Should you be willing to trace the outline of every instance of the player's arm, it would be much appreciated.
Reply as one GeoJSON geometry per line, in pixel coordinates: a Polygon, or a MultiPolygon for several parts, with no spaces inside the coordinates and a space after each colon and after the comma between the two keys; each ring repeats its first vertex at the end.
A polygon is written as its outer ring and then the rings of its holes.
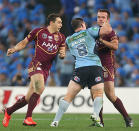
{"type": "Polygon", "coordinates": [[[116,50],[118,49],[118,40],[117,39],[113,39],[113,40],[109,42],[105,40],[104,40],[101,38],[99,38],[100,42],[101,42],[106,46],[111,49],[116,50]]]}
{"type": "Polygon", "coordinates": [[[25,48],[29,41],[28,42],[27,36],[25,39],[21,41],[16,45],[12,48],[9,48],[7,52],[7,56],[10,56],[12,54],[25,48]]]}
{"type": "Polygon", "coordinates": [[[112,28],[110,24],[108,23],[110,22],[105,22],[101,28],[100,27],[99,35],[102,36],[108,34],[112,32],[112,28]]]}
{"type": "Polygon", "coordinates": [[[65,47],[60,47],[59,50],[59,57],[60,59],[64,59],[64,58],[66,55],[66,47],[64,46],[65,47]]]}

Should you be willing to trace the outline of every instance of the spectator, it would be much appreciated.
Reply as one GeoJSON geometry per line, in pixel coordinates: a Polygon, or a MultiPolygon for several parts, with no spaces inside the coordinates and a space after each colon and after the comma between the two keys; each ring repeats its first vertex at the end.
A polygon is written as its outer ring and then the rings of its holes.
{"type": "Polygon", "coordinates": [[[8,73],[6,70],[0,70],[0,86],[9,86],[10,84],[10,82],[8,78],[7,79],[8,73]]]}
{"type": "Polygon", "coordinates": [[[72,76],[74,62],[74,58],[73,57],[68,50],[66,53],[66,56],[63,60],[59,59],[58,58],[57,67],[59,74],[59,75],[61,86],[67,86],[72,76]]]}
{"type": "Polygon", "coordinates": [[[63,8],[61,10],[61,14],[63,14],[63,12],[66,18],[66,24],[67,22],[66,26],[67,24],[66,28],[69,33],[67,34],[71,34],[73,31],[70,23],[71,23],[72,18],[74,14],[75,0],[61,0],[61,3],[63,8]]]}
{"type": "MultiPolygon", "coordinates": [[[[65,35],[69,35],[72,31],[70,24],[72,18],[83,17],[89,27],[96,24],[96,13],[98,9],[103,8],[108,8],[111,12],[111,20],[110,22],[112,26],[116,30],[119,37],[119,48],[116,53],[117,62],[122,70],[125,70],[125,67],[129,66],[128,54],[134,56],[134,60],[133,67],[139,65],[139,26],[139,1],[137,0],[79,0],[60,0],[61,2],[62,8],[60,12],[66,19],[66,26],[65,31],[66,29],[65,35]]],[[[6,57],[6,52],[8,48],[13,46],[19,41],[27,36],[31,30],[35,27],[40,27],[44,25],[45,21],[45,12],[44,14],[45,9],[49,11],[50,7],[46,9],[46,7],[36,0],[3,0],[0,4],[0,68],[12,72],[12,69],[16,69],[18,59],[15,54],[11,58],[6,57]]],[[[26,64],[27,65],[30,61],[32,57],[33,51],[31,51],[34,47],[32,43],[28,45],[29,48],[23,51],[19,52],[21,59],[22,65],[22,69],[27,72],[27,69],[23,69],[23,67],[27,68],[26,64]],[[31,55],[26,55],[29,53],[31,55]]],[[[56,68],[63,65],[57,65],[57,61],[55,64],[56,67],[51,73],[52,77],[54,76],[54,82],[56,86],[60,86],[60,80],[57,78],[61,78],[60,68],[56,68]]],[[[130,79],[130,85],[135,85],[135,78],[130,78],[125,75],[124,74],[121,86],[126,86],[129,79],[130,79]]],[[[132,71],[127,74],[130,76],[134,76],[136,71],[134,69],[132,73],[132,71]]],[[[10,80],[10,86],[12,83],[11,75],[8,75],[10,80]]],[[[25,76],[26,81],[27,76],[25,76]]]]}

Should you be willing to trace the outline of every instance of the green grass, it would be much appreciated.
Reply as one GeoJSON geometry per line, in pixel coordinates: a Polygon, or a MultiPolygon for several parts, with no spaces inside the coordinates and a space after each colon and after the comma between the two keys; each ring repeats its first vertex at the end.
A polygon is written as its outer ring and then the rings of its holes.
{"type": "Polygon", "coordinates": [[[91,121],[89,118],[90,115],[88,114],[64,114],[64,115],[59,125],[60,126],[55,128],[49,126],[54,117],[55,114],[34,114],[33,116],[33,120],[37,122],[38,125],[35,127],[27,127],[22,125],[22,124],[25,114],[15,114],[13,115],[8,127],[6,128],[4,128],[2,124],[3,114],[0,114],[0,131],[139,131],[139,115],[131,115],[132,118],[134,122],[134,127],[132,128],[125,128],[125,125],[124,120],[123,120],[121,115],[117,114],[104,114],[104,118],[105,126],[104,128],[93,127],[89,127],[90,123],[91,125],[91,121]]]}

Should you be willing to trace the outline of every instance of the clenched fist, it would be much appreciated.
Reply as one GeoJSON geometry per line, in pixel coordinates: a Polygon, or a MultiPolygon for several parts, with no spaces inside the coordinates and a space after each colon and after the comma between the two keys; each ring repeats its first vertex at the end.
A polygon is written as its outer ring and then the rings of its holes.
{"type": "Polygon", "coordinates": [[[60,50],[59,52],[59,56],[61,59],[65,59],[64,58],[66,54],[65,55],[65,50],[60,50]]]}
{"type": "Polygon", "coordinates": [[[112,28],[109,22],[107,21],[105,22],[104,22],[103,26],[102,26],[104,31],[107,31],[105,32],[110,33],[112,30],[112,28]]]}
{"type": "Polygon", "coordinates": [[[15,49],[13,46],[13,48],[9,48],[7,52],[7,56],[9,56],[17,51],[15,49]]]}

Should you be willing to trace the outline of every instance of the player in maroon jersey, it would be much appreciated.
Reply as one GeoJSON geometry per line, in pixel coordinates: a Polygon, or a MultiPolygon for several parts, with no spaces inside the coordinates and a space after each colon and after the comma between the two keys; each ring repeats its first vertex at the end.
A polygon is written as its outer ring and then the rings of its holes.
{"type": "Polygon", "coordinates": [[[65,36],[59,32],[62,26],[62,21],[59,15],[57,14],[50,14],[47,19],[48,21],[48,26],[46,27],[33,29],[26,38],[18,43],[17,45],[12,48],[8,49],[7,54],[9,56],[12,54],[25,48],[28,43],[32,41],[35,41],[35,54],[28,68],[28,70],[29,76],[31,80],[30,81],[29,89],[27,93],[24,97],[20,99],[12,106],[4,110],[5,114],[3,121],[3,126],[7,128],[12,113],[28,104],[28,108],[25,119],[23,123],[23,125],[31,126],[35,126],[37,123],[32,120],[32,113],[36,105],[38,100],[44,89],[45,85],[45,83],[47,79],[52,62],[58,53],[60,58],[64,58],[65,56],[65,36]]]}
{"type": "MultiPolygon", "coordinates": [[[[103,68],[104,86],[104,90],[107,97],[113,104],[117,110],[121,113],[125,121],[126,125],[126,127],[132,127],[133,125],[132,119],[129,116],[121,100],[115,95],[114,82],[114,66],[115,62],[114,55],[114,51],[118,49],[118,38],[113,29],[112,32],[109,34],[104,36],[95,42],[97,43],[96,46],[97,52],[101,60],[103,68]]],[[[110,21],[110,12],[108,10],[104,9],[99,9],[97,15],[97,23],[100,27],[101,26],[107,21],[110,21]]],[[[103,124],[102,114],[102,110],[100,113],[100,117],[103,124]]]]}

